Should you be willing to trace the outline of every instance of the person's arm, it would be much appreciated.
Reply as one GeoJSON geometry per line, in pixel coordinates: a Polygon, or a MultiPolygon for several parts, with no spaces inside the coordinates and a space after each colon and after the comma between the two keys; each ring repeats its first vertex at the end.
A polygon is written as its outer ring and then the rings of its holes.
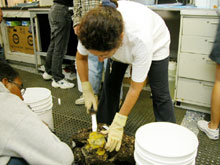
{"type": "MultiPolygon", "coordinates": [[[[16,124],[12,135],[9,137],[7,147],[11,155],[20,156],[24,159],[30,164],[49,164],[58,165],[62,164],[69,165],[73,163],[74,157],[70,147],[66,144],[64,142],[60,141],[58,137],[52,133],[46,125],[42,123],[42,121],[38,119],[38,117],[30,112],[30,114],[25,116],[21,118],[19,123],[16,124]]],[[[26,107],[27,111],[31,110],[26,107]]],[[[17,115],[20,117],[23,115],[17,115]]]]}
{"type": "Polygon", "coordinates": [[[128,93],[127,94],[124,102],[119,112],[119,114],[127,116],[129,115],[137,100],[144,85],[144,82],[138,83],[139,82],[134,82],[132,79],[131,82],[128,93]]]}
{"type": "Polygon", "coordinates": [[[88,56],[87,56],[80,54],[77,50],[76,58],[77,70],[81,81],[83,93],[85,100],[85,106],[87,110],[87,113],[89,113],[89,109],[93,108],[92,107],[93,105],[94,110],[97,110],[98,104],[98,102],[97,97],[95,97],[92,86],[88,79],[88,56]]]}
{"type": "Polygon", "coordinates": [[[137,100],[144,85],[144,81],[146,78],[151,64],[152,58],[152,49],[145,46],[146,45],[152,46],[152,42],[148,42],[148,45],[143,42],[138,44],[132,49],[138,54],[134,60],[132,64],[132,78],[129,90],[127,94],[124,102],[118,114],[117,112],[109,128],[108,135],[108,140],[105,147],[110,152],[114,150],[119,151],[121,144],[123,135],[124,127],[126,123],[128,116],[135,104],[137,100]],[[145,55],[147,54],[148,56],[145,55]]]}
{"type": "Polygon", "coordinates": [[[106,149],[107,150],[111,152],[114,150],[119,151],[119,148],[120,150],[122,140],[124,127],[126,123],[127,119],[127,117],[131,111],[137,100],[144,85],[144,82],[139,83],[132,80],[131,79],[131,84],[129,90],[127,94],[124,102],[118,114],[117,112],[112,123],[107,132],[109,133],[108,135],[108,139],[105,147],[106,149]]]}
{"type": "Polygon", "coordinates": [[[76,56],[76,61],[77,69],[81,82],[89,81],[88,80],[88,57],[87,55],[83,55],[81,54],[77,51],[76,56]]]}

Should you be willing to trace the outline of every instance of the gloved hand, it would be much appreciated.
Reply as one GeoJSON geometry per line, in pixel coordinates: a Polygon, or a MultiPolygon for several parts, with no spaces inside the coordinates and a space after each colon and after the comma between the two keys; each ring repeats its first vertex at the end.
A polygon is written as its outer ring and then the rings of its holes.
{"type": "Polygon", "coordinates": [[[92,105],[95,111],[97,111],[98,100],[96,96],[95,96],[91,85],[90,82],[86,81],[87,82],[82,82],[82,88],[85,101],[85,106],[87,110],[87,113],[89,113],[89,109],[91,109],[92,105]]]}
{"type": "Polygon", "coordinates": [[[107,142],[105,146],[105,148],[106,150],[111,152],[115,149],[116,151],[120,151],[119,150],[121,146],[124,129],[124,125],[125,126],[127,120],[127,116],[122,115],[118,113],[117,112],[112,123],[108,130],[104,133],[108,133],[108,137],[107,142]]]}

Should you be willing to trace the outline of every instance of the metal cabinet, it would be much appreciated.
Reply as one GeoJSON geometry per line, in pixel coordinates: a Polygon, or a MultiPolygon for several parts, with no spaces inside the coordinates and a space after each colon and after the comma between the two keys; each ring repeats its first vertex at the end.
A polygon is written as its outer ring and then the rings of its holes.
{"type": "Polygon", "coordinates": [[[219,17],[217,11],[213,10],[181,10],[181,21],[179,41],[178,59],[177,68],[175,98],[175,104],[180,107],[198,111],[210,113],[210,105],[212,89],[214,84],[215,78],[215,72],[216,64],[209,59],[209,55],[212,49],[214,43],[219,21],[219,17]]]}

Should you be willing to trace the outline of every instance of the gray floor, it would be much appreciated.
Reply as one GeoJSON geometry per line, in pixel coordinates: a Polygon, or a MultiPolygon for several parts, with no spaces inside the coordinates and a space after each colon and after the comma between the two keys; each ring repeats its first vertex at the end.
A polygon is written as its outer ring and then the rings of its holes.
{"type": "MultiPolygon", "coordinates": [[[[51,87],[51,82],[42,80],[41,75],[32,73],[36,73],[35,70],[27,67],[24,68],[18,65],[13,64],[13,67],[19,68],[19,72],[23,80],[26,87],[44,87],[50,89],[52,93],[54,106],[53,111],[54,122],[56,134],[62,140],[71,146],[71,137],[73,133],[82,128],[86,128],[91,127],[91,120],[89,115],[87,115],[84,106],[75,106],[74,102],[81,94],[78,92],[77,87],[70,89],[62,90],[64,89],[56,89],[51,87]],[[62,99],[61,100],[61,105],[58,104],[58,98],[62,99]]],[[[177,108],[175,108],[175,112],[177,120],[177,123],[187,127],[192,130],[196,134],[198,134],[199,144],[198,152],[196,160],[196,164],[202,165],[204,164],[211,165],[220,165],[220,140],[215,141],[209,140],[205,134],[201,132],[199,132],[196,126],[196,121],[204,117],[209,118],[209,115],[202,114],[177,108]]],[[[152,107],[152,101],[150,97],[150,92],[146,91],[142,91],[139,99],[128,119],[127,124],[125,128],[125,132],[130,135],[135,135],[136,130],[142,125],[154,121],[154,117],[152,107]]],[[[124,94],[127,92],[128,88],[124,86],[124,94]]],[[[76,80],[73,82],[76,83],[76,80]]]]}

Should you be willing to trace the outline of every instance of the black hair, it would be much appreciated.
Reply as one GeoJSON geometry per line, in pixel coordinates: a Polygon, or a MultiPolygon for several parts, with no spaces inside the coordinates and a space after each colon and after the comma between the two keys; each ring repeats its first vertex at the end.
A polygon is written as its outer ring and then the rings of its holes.
{"type": "Polygon", "coordinates": [[[0,80],[1,82],[4,78],[8,78],[7,79],[12,81],[18,77],[19,77],[19,73],[12,68],[8,63],[0,61],[0,80]]]}
{"type": "MultiPolygon", "coordinates": [[[[106,6],[100,6],[91,10],[85,15],[83,17],[79,26],[79,36],[78,34],[79,39],[86,49],[91,49],[101,51],[109,51],[115,48],[119,47],[122,41],[121,35],[124,27],[121,13],[115,8],[114,7],[106,6]]],[[[115,1],[117,8],[117,0],[116,3],[115,1]]]]}

